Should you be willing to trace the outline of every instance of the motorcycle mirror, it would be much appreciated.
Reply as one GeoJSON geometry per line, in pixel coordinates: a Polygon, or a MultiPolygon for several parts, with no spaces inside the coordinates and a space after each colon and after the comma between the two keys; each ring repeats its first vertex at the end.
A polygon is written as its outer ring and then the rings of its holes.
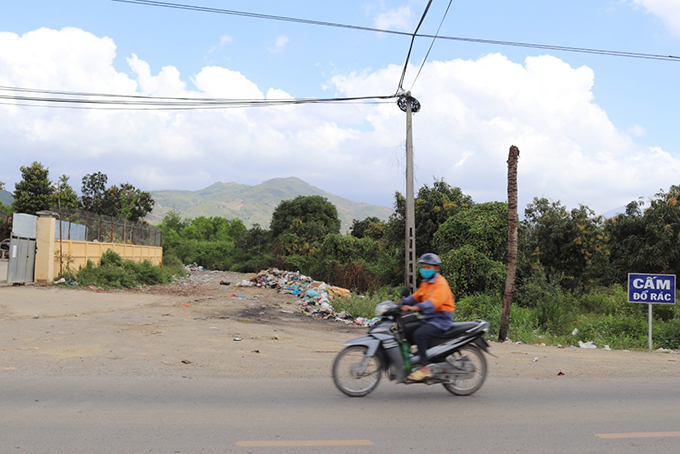
{"type": "Polygon", "coordinates": [[[411,293],[409,287],[403,287],[402,291],[401,292],[401,297],[404,298],[408,297],[411,293]]]}

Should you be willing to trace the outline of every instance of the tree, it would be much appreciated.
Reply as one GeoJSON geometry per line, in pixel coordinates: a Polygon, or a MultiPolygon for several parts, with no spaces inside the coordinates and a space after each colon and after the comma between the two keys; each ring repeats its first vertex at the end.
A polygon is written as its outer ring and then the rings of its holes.
{"type": "Polygon", "coordinates": [[[138,222],[153,210],[155,202],[149,193],[136,188],[132,184],[124,183],[119,187],[115,185],[105,190],[103,196],[101,204],[101,214],[105,214],[113,217],[118,217],[133,222],[138,222]]]}
{"type": "Polygon", "coordinates": [[[490,259],[501,262],[505,261],[507,250],[508,204],[500,202],[489,202],[476,204],[467,210],[460,211],[443,223],[432,239],[433,247],[438,253],[443,254],[453,249],[458,249],[465,245],[470,245],[490,259]]]}
{"type": "MultiPolygon", "coordinates": [[[[435,180],[431,188],[425,185],[419,189],[415,202],[416,251],[418,255],[427,252],[437,252],[432,243],[433,237],[441,225],[458,212],[469,208],[475,204],[470,196],[464,194],[460,188],[448,185],[443,179],[435,180]]],[[[397,191],[395,197],[395,210],[388,223],[387,235],[389,244],[403,251],[405,238],[405,213],[406,199],[397,191]]]]}
{"type": "Polygon", "coordinates": [[[80,204],[77,194],[75,192],[68,182],[70,177],[62,175],[56,184],[54,192],[51,197],[50,204],[55,207],[59,211],[64,208],[68,208],[72,209],[79,208],[80,204]]]}
{"type": "Polygon", "coordinates": [[[299,196],[292,200],[283,201],[275,208],[270,225],[270,229],[275,239],[285,233],[291,233],[308,241],[321,241],[328,234],[339,233],[341,224],[338,216],[336,207],[325,198],[320,196],[299,196]]]}
{"type": "Polygon", "coordinates": [[[35,214],[40,211],[49,209],[51,197],[54,190],[49,179],[49,169],[43,167],[42,163],[34,162],[29,166],[23,166],[20,168],[22,175],[22,180],[15,184],[14,199],[12,203],[12,209],[17,213],[35,214]]]}
{"type": "Polygon", "coordinates": [[[517,262],[518,238],[517,190],[517,167],[520,150],[514,145],[510,147],[508,161],[508,225],[508,257],[507,270],[499,335],[499,341],[503,342],[506,339],[508,330],[510,313],[514,291],[517,262]]]}
{"type": "Polygon", "coordinates": [[[589,208],[583,205],[576,209],[569,211],[558,202],[551,202],[544,198],[535,198],[525,211],[525,218],[520,227],[524,233],[520,239],[520,252],[524,276],[532,273],[530,269],[542,268],[545,274],[553,279],[558,279],[561,286],[568,289],[599,283],[600,276],[607,273],[609,265],[609,250],[607,244],[603,218],[597,215],[589,208]]]}
{"type": "Polygon", "coordinates": [[[433,244],[436,251],[442,254],[442,272],[449,282],[455,295],[459,298],[467,294],[499,292],[505,275],[504,262],[506,254],[508,205],[500,202],[489,202],[475,205],[450,217],[439,229],[434,236],[433,244]]]}
{"type": "Polygon", "coordinates": [[[81,198],[83,209],[90,212],[100,215],[105,213],[106,209],[103,204],[106,190],[106,184],[108,180],[108,176],[100,172],[95,172],[97,173],[85,175],[82,180],[81,198]]]}
{"type": "Polygon", "coordinates": [[[368,217],[361,221],[354,219],[353,223],[350,227],[351,236],[358,238],[363,238],[368,235],[369,231],[375,234],[378,230],[374,224],[383,224],[385,223],[376,217],[368,217]]]}
{"type": "Polygon", "coordinates": [[[618,215],[605,223],[605,230],[608,236],[611,250],[611,262],[614,269],[615,278],[618,282],[625,280],[627,272],[636,272],[666,274],[677,274],[680,270],[680,186],[672,185],[667,192],[661,191],[656,194],[647,209],[641,210],[642,202],[632,202],[628,204],[625,214],[618,215]]]}

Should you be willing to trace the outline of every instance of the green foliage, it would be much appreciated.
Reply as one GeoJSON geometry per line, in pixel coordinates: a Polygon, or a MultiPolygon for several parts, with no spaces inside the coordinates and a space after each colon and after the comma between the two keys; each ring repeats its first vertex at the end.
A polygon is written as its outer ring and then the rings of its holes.
{"type": "MultiPolygon", "coordinates": [[[[434,181],[432,188],[425,185],[419,189],[415,202],[416,249],[419,253],[435,251],[432,244],[433,237],[442,224],[452,216],[459,212],[470,208],[474,203],[471,197],[464,194],[460,188],[450,186],[442,179],[434,181]]],[[[390,218],[386,230],[386,235],[389,245],[400,250],[403,257],[404,253],[406,199],[398,191],[395,195],[395,212],[390,218]]]]}
{"type": "Polygon", "coordinates": [[[175,276],[182,275],[186,273],[182,265],[171,259],[162,266],[154,266],[150,261],[144,261],[140,263],[128,260],[124,260],[114,252],[109,250],[102,256],[101,263],[98,267],[90,259],[85,267],[81,267],[78,271],[66,270],[61,277],[76,282],[82,287],[93,285],[104,288],[131,288],[146,285],[153,285],[171,282],[175,276]]]}
{"type": "Polygon", "coordinates": [[[90,212],[97,214],[104,214],[108,211],[104,205],[104,201],[106,188],[106,184],[108,180],[108,176],[101,172],[97,172],[93,174],[87,174],[82,178],[81,197],[81,202],[84,210],[90,212]]]}
{"type": "Polygon", "coordinates": [[[270,227],[273,237],[277,238],[284,233],[291,233],[307,242],[321,241],[326,235],[340,232],[340,223],[336,207],[325,198],[320,196],[299,196],[294,199],[282,201],[273,212],[270,227]]]}
{"type": "Polygon", "coordinates": [[[368,217],[361,221],[354,219],[351,227],[350,228],[351,236],[358,238],[370,237],[378,240],[384,236],[385,227],[385,223],[376,217],[368,217]]]}
{"type": "Polygon", "coordinates": [[[574,320],[577,315],[577,303],[572,293],[564,289],[556,282],[561,279],[557,278],[551,280],[540,271],[530,276],[517,291],[515,300],[518,306],[532,308],[535,312],[537,326],[545,332],[555,335],[562,335],[572,330],[574,320]]]}
{"type": "Polygon", "coordinates": [[[102,213],[114,217],[122,218],[131,222],[138,222],[153,210],[155,202],[149,193],[136,188],[132,185],[128,183],[123,183],[119,187],[115,185],[105,190],[102,201],[103,209],[102,213]]]}
{"type": "Polygon", "coordinates": [[[58,212],[62,209],[66,208],[71,209],[75,209],[80,208],[80,202],[77,195],[68,182],[70,177],[63,175],[58,180],[54,193],[51,196],[50,203],[58,212]]]}
{"type": "Polygon", "coordinates": [[[525,219],[521,222],[520,252],[520,276],[530,274],[532,269],[542,268],[546,274],[562,276],[560,285],[566,288],[574,289],[580,286],[587,287],[594,285],[603,277],[607,275],[609,268],[609,250],[604,231],[604,222],[601,216],[596,216],[588,207],[582,206],[570,212],[558,202],[549,202],[546,198],[536,199],[525,209],[525,219]]]}
{"type": "Polygon", "coordinates": [[[668,192],[662,192],[657,193],[647,209],[641,211],[642,202],[631,202],[627,207],[626,213],[617,216],[607,221],[605,228],[607,233],[610,237],[611,257],[611,262],[615,272],[615,278],[622,281],[628,272],[668,274],[680,274],[680,186],[674,186],[669,187],[668,192]]]}
{"type": "Polygon", "coordinates": [[[35,214],[40,211],[49,209],[51,197],[54,191],[51,181],[49,179],[49,169],[43,167],[42,163],[34,162],[29,166],[21,166],[22,180],[15,184],[14,199],[12,203],[12,208],[15,213],[35,214]]]}
{"type": "Polygon", "coordinates": [[[440,226],[433,239],[434,250],[442,254],[466,245],[471,246],[490,259],[505,263],[507,254],[508,220],[508,207],[506,203],[496,202],[490,202],[475,205],[466,210],[462,210],[450,217],[440,226]]]}
{"type": "Polygon", "coordinates": [[[117,253],[110,249],[102,254],[100,261],[101,266],[117,266],[119,267],[123,265],[123,260],[121,256],[117,253]]]}
{"type": "Polygon", "coordinates": [[[447,280],[454,294],[458,297],[479,293],[488,293],[501,292],[504,286],[506,269],[504,264],[491,259],[479,251],[472,245],[465,245],[457,249],[451,250],[442,256],[442,274],[447,280]]]}
{"type": "Polygon", "coordinates": [[[344,311],[348,314],[355,318],[361,317],[369,319],[375,317],[375,309],[378,304],[384,301],[399,301],[400,297],[399,290],[388,287],[383,287],[363,295],[352,294],[350,298],[335,299],[332,303],[336,312],[344,311]]]}

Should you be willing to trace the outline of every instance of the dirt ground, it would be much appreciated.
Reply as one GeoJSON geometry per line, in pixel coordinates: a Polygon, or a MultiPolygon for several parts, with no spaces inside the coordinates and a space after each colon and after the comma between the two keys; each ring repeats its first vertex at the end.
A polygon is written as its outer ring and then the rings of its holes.
{"type": "MultiPolygon", "coordinates": [[[[130,291],[103,291],[95,289],[68,289],[51,286],[0,286],[0,374],[48,375],[165,376],[192,378],[306,378],[329,377],[332,361],[344,341],[364,334],[367,328],[336,321],[314,319],[302,314],[300,300],[295,296],[281,294],[271,289],[236,286],[246,276],[236,273],[198,271],[177,283],[130,291]],[[221,286],[220,281],[231,282],[221,286]]],[[[511,379],[515,377],[556,380],[675,377],[680,376],[680,357],[677,353],[610,351],[598,349],[564,348],[491,342],[491,351],[498,357],[489,357],[490,379],[511,379]]]]}

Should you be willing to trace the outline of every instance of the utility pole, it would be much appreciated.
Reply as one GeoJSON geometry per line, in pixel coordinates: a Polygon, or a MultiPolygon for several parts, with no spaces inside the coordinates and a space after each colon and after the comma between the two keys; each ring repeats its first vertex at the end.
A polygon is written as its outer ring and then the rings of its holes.
{"type": "Polygon", "coordinates": [[[416,273],[415,260],[416,253],[415,246],[415,207],[414,184],[413,144],[412,141],[412,113],[417,113],[420,109],[420,104],[416,99],[411,96],[410,92],[406,92],[405,94],[399,97],[398,102],[399,108],[407,114],[406,119],[406,187],[405,248],[405,285],[412,293],[415,289],[416,280],[415,271],[416,273]]]}

